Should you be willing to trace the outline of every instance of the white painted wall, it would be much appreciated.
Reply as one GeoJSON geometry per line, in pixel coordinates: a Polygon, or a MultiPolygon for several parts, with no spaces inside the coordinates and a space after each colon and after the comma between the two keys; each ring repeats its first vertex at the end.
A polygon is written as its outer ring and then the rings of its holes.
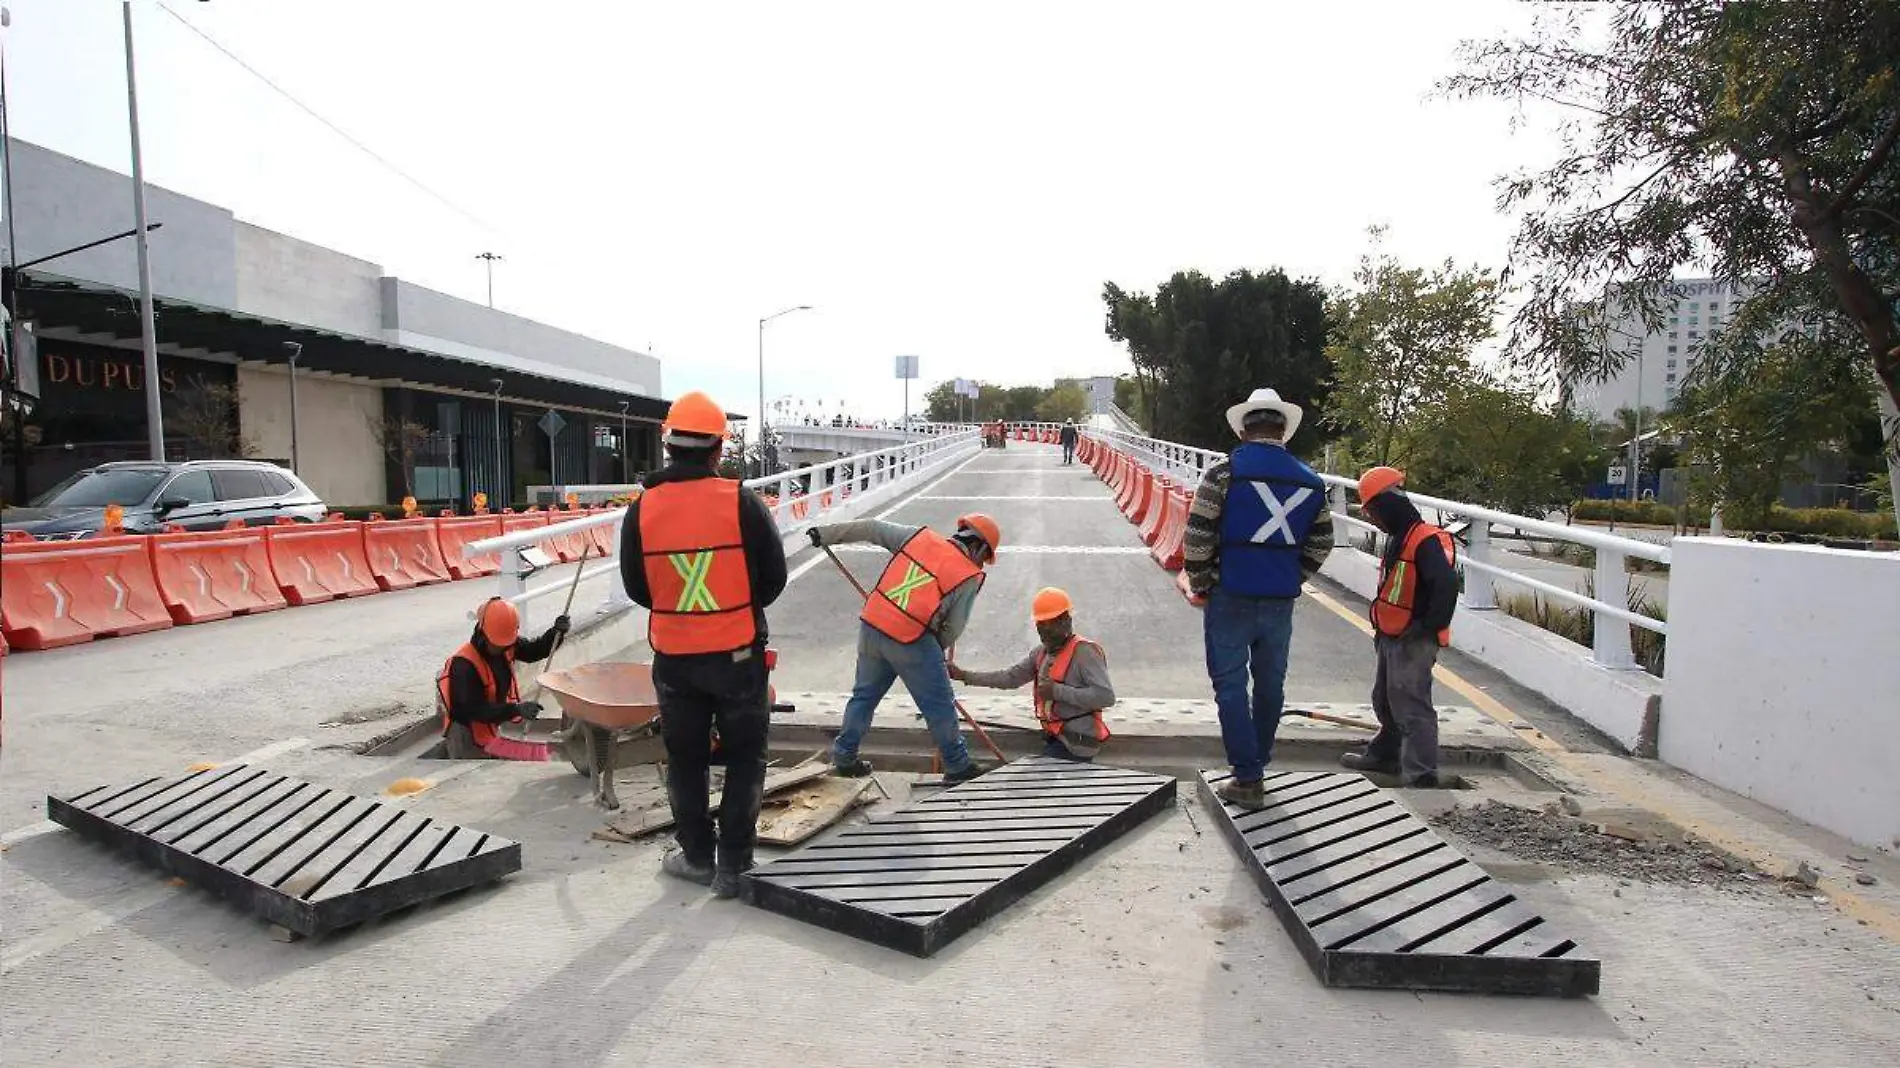
{"type": "MultiPolygon", "coordinates": [[[[388,503],[384,455],[371,434],[371,421],[383,418],[382,387],[301,373],[297,380],[298,414],[299,475],[329,506],[388,503]]],[[[260,456],[288,459],[291,454],[289,376],[283,368],[239,366],[238,379],[241,433],[255,446],[260,456]]]]}
{"type": "Polygon", "coordinates": [[[236,284],[236,310],[271,319],[315,326],[326,330],[366,338],[381,337],[382,268],[376,264],[240,221],[235,224],[236,284]]]}
{"type": "Polygon", "coordinates": [[[1667,678],[1658,752],[1666,762],[1867,846],[1888,846],[1900,833],[1900,688],[1894,684],[1893,665],[1900,643],[1900,555],[1687,537],[1673,542],[1667,678]]]}

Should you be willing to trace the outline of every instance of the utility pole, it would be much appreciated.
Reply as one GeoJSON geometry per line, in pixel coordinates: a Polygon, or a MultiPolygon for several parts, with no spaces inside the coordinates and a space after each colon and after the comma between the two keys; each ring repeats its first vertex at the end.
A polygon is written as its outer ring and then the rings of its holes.
{"type": "Polygon", "coordinates": [[[485,261],[487,281],[487,305],[491,310],[494,306],[493,291],[493,270],[495,262],[502,261],[504,257],[491,251],[486,251],[476,255],[476,259],[485,261]]]}
{"type": "Polygon", "coordinates": [[[297,368],[303,345],[296,342],[283,342],[282,347],[288,356],[291,450],[291,469],[296,472],[299,468],[299,438],[297,380],[297,368]]]}
{"type": "Polygon", "coordinates": [[[148,233],[136,87],[132,6],[130,0],[124,0],[122,8],[127,82],[133,192],[140,299],[141,333],[148,426],[148,441],[152,460],[162,462],[165,458],[158,362],[156,349],[154,299],[152,290],[148,233]]]}

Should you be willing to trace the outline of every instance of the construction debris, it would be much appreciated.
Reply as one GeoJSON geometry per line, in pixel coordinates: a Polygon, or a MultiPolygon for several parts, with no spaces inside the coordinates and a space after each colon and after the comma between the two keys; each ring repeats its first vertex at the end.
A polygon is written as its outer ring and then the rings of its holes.
{"type": "Polygon", "coordinates": [[[1711,886],[1734,890],[1759,889],[1766,881],[1743,860],[1663,824],[1646,830],[1626,821],[1601,824],[1588,822],[1566,814],[1560,802],[1553,802],[1540,811],[1488,800],[1473,806],[1459,805],[1431,819],[1467,841],[1529,860],[1552,864],[1575,872],[1603,874],[1641,882],[1711,886]]]}
{"type": "Polygon", "coordinates": [[[1784,876],[1786,881],[1798,883],[1805,888],[1812,889],[1817,887],[1821,878],[1819,871],[1803,860],[1784,876]]]}
{"type": "Polygon", "coordinates": [[[875,779],[870,777],[852,779],[828,776],[815,782],[766,800],[758,824],[758,843],[766,845],[789,847],[800,844],[841,819],[854,809],[869,803],[875,779]]]}
{"type": "MultiPolygon", "coordinates": [[[[625,812],[592,833],[592,838],[611,842],[628,843],[673,826],[672,814],[662,792],[651,806],[625,812]]],[[[806,761],[792,768],[768,773],[762,789],[766,798],[825,776],[831,771],[829,762],[814,759],[806,761]]],[[[711,813],[717,813],[724,785],[716,782],[708,793],[712,803],[711,813]]]]}

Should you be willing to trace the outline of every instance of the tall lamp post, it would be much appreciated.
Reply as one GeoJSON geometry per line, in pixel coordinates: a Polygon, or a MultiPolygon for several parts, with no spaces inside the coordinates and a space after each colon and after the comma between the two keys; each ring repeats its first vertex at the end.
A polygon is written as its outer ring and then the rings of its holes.
{"type": "Polygon", "coordinates": [[[158,362],[155,337],[155,315],[152,289],[145,196],[138,116],[133,37],[133,20],[131,0],[123,3],[124,47],[126,64],[133,196],[140,298],[141,339],[151,460],[162,462],[165,458],[158,362]]]}
{"type": "Polygon", "coordinates": [[[291,468],[294,472],[299,470],[299,436],[297,382],[297,368],[303,345],[296,342],[283,342],[282,347],[288,356],[291,450],[290,451],[291,468]]]}
{"type": "Polygon", "coordinates": [[[491,310],[494,306],[493,295],[493,269],[495,263],[504,259],[504,257],[491,251],[476,254],[475,258],[485,261],[486,267],[487,293],[487,305],[491,310]]]}
{"type": "Polygon", "coordinates": [[[631,401],[622,399],[619,403],[621,422],[620,450],[622,455],[622,478],[623,484],[630,484],[630,440],[628,434],[628,415],[631,401]]]}
{"type": "Polygon", "coordinates": [[[758,320],[758,404],[757,417],[759,422],[758,443],[758,463],[757,478],[766,476],[765,435],[766,429],[763,338],[766,325],[776,319],[796,312],[813,310],[807,304],[785,309],[758,320]]]}
{"type": "Polygon", "coordinates": [[[503,380],[496,378],[491,380],[494,397],[494,420],[496,472],[495,472],[497,495],[496,513],[511,505],[510,494],[506,492],[503,468],[503,441],[501,411],[501,394],[503,386],[503,380]]]}

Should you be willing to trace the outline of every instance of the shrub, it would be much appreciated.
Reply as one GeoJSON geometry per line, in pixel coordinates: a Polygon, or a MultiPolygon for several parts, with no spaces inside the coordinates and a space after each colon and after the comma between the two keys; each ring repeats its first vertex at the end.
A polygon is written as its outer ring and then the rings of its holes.
{"type": "MultiPolygon", "coordinates": [[[[1837,508],[1791,509],[1775,504],[1765,515],[1734,511],[1724,514],[1725,525],[1738,532],[1766,532],[1859,539],[1892,539],[1897,536],[1893,513],[1860,512],[1837,508]]],[[[1686,517],[1676,509],[1657,502],[1633,502],[1622,500],[1582,500],[1573,505],[1572,518],[1577,521],[1634,523],[1661,526],[1676,526],[1686,517]]],[[[1709,517],[1706,510],[1690,509],[1686,519],[1691,526],[1708,526],[1709,517]]]]}
{"type": "MultiPolygon", "coordinates": [[[[1651,501],[1603,500],[1582,500],[1575,503],[1571,512],[1572,519],[1578,521],[1635,523],[1659,526],[1676,526],[1680,517],[1677,510],[1665,504],[1651,501]]],[[[1708,518],[1704,514],[1700,521],[1705,525],[1708,518]]]]}
{"type": "MultiPolygon", "coordinates": [[[[1594,646],[1594,613],[1581,606],[1574,606],[1551,600],[1539,593],[1501,592],[1497,599],[1499,608],[1507,614],[1585,647],[1594,646]]],[[[1618,624],[1629,626],[1633,654],[1639,666],[1650,675],[1663,675],[1666,653],[1666,636],[1628,624],[1618,624]]],[[[1632,612],[1660,619],[1667,619],[1666,606],[1649,596],[1641,583],[1631,583],[1626,603],[1632,612]]],[[[1587,579],[1584,594],[1594,596],[1593,585],[1587,579]]]]}

